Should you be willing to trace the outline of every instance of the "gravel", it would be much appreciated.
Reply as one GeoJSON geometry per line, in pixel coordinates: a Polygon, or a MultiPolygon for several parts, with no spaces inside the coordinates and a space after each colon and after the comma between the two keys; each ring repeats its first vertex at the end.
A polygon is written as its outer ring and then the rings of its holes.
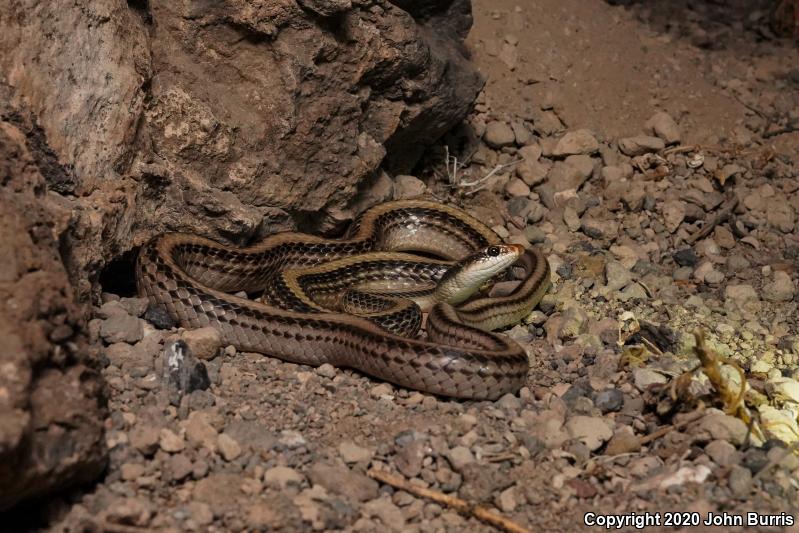
{"type": "Polygon", "coordinates": [[[579,154],[591,154],[597,152],[599,148],[597,140],[590,130],[583,129],[568,132],[559,138],[552,151],[553,157],[560,157],[579,154]]]}
{"type": "MultiPolygon", "coordinates": [[[[484,526],[442,505],[373,480],[368,469],[388,469],[421,486],[489,506],[532,529],[576,530],[587,510],[599,508],[616,513],[676,509],[729,510],[729,504],[778,513],[796,499],[799,464],[774,456],[786,448],[759,443],[744,420],[728,413],[697,369],[687,388],[678,389],[674,379],[697,367],[692,331],[703,329],[710,347],[737,366],[722,365],[722,374],[739,380],[736,367],[745,370],[753,390],[778,411],[787,393],[780,380],[795,376],[799,355],[795,261],[799,244],[795,235],[799,190],[795,158],[764,153],[757,113],[741,118],[741,131],[725,133],[682,110],[682,103],[643,96],[654,105],[622,132],[607,138],[587,120],[574,121],[556,94],[533,97],[516,110],[506,107],[490,83],[467,122],[476,127],[459,159],[464,180],[478,179],[505,164],[480,191],[452,190],[436,157],[415,176],[397,174],[387,192],[397,199],[433,195],[469,209],[508,242],[540,246],[549,262],[556,285],[537,311],[508,333],[530,353],[531,369],[520,392],[492,402],[461,402],[410,391],[326,364],[314,369],[223,346],[213,328],[181,331],[140,298],[108,296],[94,310],[91,333],[104,342],[102,372],[108,384],[110,417],[105,421],[110,458],[108,476],[71,505],[64,522],[97,515],[108,523],[157,530],[214,530],[489,531],[484,526]],[[171,395],[164,374],[165,350],[180,337],[206,369],[207,386],[171,395]],[[703,133],[716,137],[697,150],[668,150],[703,133]],[[732,150],[735,141],[749,136],[749,144],[732,150]]],[[[751,74],[751,63],[724,49],[725,68],[708,70],[721,87],[732,87],[756,109],[791,108],[796,99],[777,72],[751,74]]],[[[525,68],[526,34],[510,29],[530,8],[509,12],[493,7],[505,29],[478,47],[511,76],[525,68]]],[[[771,40],[758,38],[765,53],[786,52],[771,40]]],[[[727,32],[701,42],[717,42],[740,32],[721,21],[727,32]]],[[[766,28],[754,16],[744,27],[766,28]]],[[[659,7],[637,8],[642,19],[659,7]]],[[[504,281],[495,291],[511,290],[514,282],[504,281]]],[[[689,36],[701,21],[689,21],[689,36]]],[[[68,340],[70,331],[53,331],[68,340]]]]}
{"type": "Polygon", "coordinates": [[[209,360],[215,358],[222,347],[221,335],[218,329],[208,326],[198,329],[186,331],[183,333],[182,337],[191,350],[195,357],[202,360],[209,360]]]}
{"type": "Polygon", "coordinates": [[[681,139],[681,133],[678,125],[674,119],[667,113],[661,111],[653,115],[644,125],[644,130],[662,139],[668,145],[679,143],[681,139]]]}
{"type": "Polygon", "coordinates": [[[394,200],[400,200],[417,198],[424,194],[427,188],[423,181],[414,176],[406,175],[400,175],[395,177],[394,184],[394,200]]]}
{"type": "Polygon", "coordinates": [[[618,141],[619,150],[624,154],[628,156],[638,156],[648,153],[659,152],[665,148],[665,144],[664,140],[658,137],[648,136],[636,136],[623,138],[618,141]]]}
{"type": "Polygon", "coordinates": [[[486,124],[486,129],[483,138],[487,145],[493,148],[500,148],[514,144],[516,140],[516,136],[512,127],[505,122],[499,121],[493,121],[486,124]]]}

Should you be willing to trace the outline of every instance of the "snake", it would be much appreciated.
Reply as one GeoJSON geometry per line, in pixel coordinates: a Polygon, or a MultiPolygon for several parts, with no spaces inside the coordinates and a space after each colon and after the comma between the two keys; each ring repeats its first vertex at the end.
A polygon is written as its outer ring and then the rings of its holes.
{"type": "MultiPolygon", "coordinates": [[[[277,232],[248,247],[231,247],[204,237],[183,233],[165,233],[155,236],[141,247],[136,259],[136,281],[140,295],[164,310],[178,324],[189,329],[211,326],[219,331],[222,342],[245,352],[256,352],[298,364],[317,366],[328,363],[336,367],[347,367],[398,386],[445,397],[492,401],[508,393],[516,393],[525,383],[529,368],[528,354],[516,341],[491,330],[515,324],[530,313],[551,287],[549,264],[539,248],[504,244],[495,232],[465,211],[445,204],[426,200],[400,200],[376,205],[359,216],[343,237],[334,239],[298,232],[277,232]],[[313,299],[313,290],[335,293],[381,277],[398,279],[401,285],[414,278],[437,287],[432,292],[447,293],[448,301],[434,301],[426,311],[425,337],[404,335],[385,327],[366,316],[330,308],[324,297],[313,299]],[[514,290],[503,296],[469,298],[487,275],[478,273],[481,261],[512,254],[525,274],[514,290]],[[258,302],[241,293],[262,293],[270,298],[258,302]],[[461,287],[471,277],[479,280],[466,289],[461,287]],[[400,277],[397,264],[406,270],[400,277]]],[[[378,299],[376,315],[384,315],[385,295],[371,293],[367,282],[365,292],[355,291],[354,305],[367,309],[378,299]]],[[[409,306],[415,314],[421,308],[414,302],[409,306]]]]}

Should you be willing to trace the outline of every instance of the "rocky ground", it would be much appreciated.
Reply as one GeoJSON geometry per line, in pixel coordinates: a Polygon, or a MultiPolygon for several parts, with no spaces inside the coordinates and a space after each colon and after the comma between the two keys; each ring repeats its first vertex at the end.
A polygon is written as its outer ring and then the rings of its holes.
{"type": "Polygon", "coordinates": [[[552,266],[554,287],[537,312],[507,333],[529,348],[531,368],[526,387],[493,403],[452,401],[396,388],[347,370],[303,367],[221,346],[213,332],[160,330],[158,317],[133,295],[105,293],[88,329],[104,346],[103,373],[109,387],[109,416],[105,421],[111,466],[100,484],[51,502],[44,513],[52,530],[143,531],[343,530],[356,531],[489,531],[494,529],[447,506],[374,480],[371,468],[398,473],[415,485],[484,505],[529,530],[572,530],[583,525],[583,514],[664,511],[789,513],[796,510],[799,459],[790,449],[798,436],[799,334],[797,278],[799,190],[799,56],[794,46],[771,35],[765,10],[728,10],[720,17],[708,5],[668,11],[635,3],[625,8],[574,0],[523,6],[510,2],[475,2],[476,24],[468,43],[488,83],[468,121],[428,154],[416,177],[398,176],[385,183],[393,197],[431,196],[459,204],[488,223],[508,241],[542,246],[552,266]],[[199,360],[182,382],[164,370],[179,337],[199,360]],[[704,372],[697,371],[696,329],[705,332],[704,372]],[[746,374],[747,392],[741,397],[739,368],[746,374]]]}

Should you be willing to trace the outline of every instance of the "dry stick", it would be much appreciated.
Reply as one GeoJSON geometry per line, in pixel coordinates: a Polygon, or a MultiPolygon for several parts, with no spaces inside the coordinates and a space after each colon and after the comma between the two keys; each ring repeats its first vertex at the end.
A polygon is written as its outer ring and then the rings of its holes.
{"type": "Polygon", "coordinates": [[[732,97],[742,105],[768,121],[770,122],[774,122],[774,117],[755,107],[743,101],[740,97],[733,93],[732,97]]]}
{"type": "Polygon", "coordinates": [[[697,151],[697,150],[701,149],[701,146],[697,144],[698,145],[689,145],[679,146],[664,150],[662,153],[663,156],[667,156],[673,154],[689,152],[697,151]]]}
{"type": "Polygon", "coordinates": [[[768,114],[753,106],[745,102],[737,95],[733,93],[732,95],[734,99],[738,101],[742,105],[755,113],[765,120],[766,122],[762,128],[760,133],[763,138],[767,138],[764,134],[772,124],[778,122],[778,117],[773,116],[768,114]]]}
{"type": "Polygon", "coordinates": [[[449,146],[445,144],[445,165],[446,167],[450,185],[457,185],[458,181],[457,175],[458,167],[458,160],[456,156],[450,156],[449,150],[449,146]],[[452,170],[450,171],[449,165],[451,160],[452,164],[452,170]]]}
{"type": "Polygon", "coordinates": [[[658,439],[673,430],[681,429],[691,423],[702,418],[705,414],[703,410],[700,410],[690,417],[678,423],[666,426],[650,434],[639,439],[640,444],[643,445],[658,439]]]}
{"type": "Polygon", "coordinates": [[[415,495],[432,500],[437,503],[446,505],[467,516],[475,518],[500,529],[512,533],[531,533],[530,530],[496,513],[488,507],[472,504],[460,498],[444,494],[444,493],[415,485],[400,476],[381,470],[371,468],[367,473],[371,477],[381,482],[415,495]]]}
{"type": "Polygon", "coordinates": [[[760,134],[762,138],[766,139],[787,133],[790,133],[799,131],[799,125],[791,124],[776,130],[768,131],[769,127],[778,123],[780,117],[777,115],[772,116],[744,102],[736,96],[733,97],[740,103],[766,120],[766,124],[762,128],[760,134]]]}
{"type": "Polygon", "coordinates": [[[487,461],[492,462],[501,462],[511,460],[519,456],[517,454],[508,452],[508,453],[501,454],[492,456],[484,456],[487,461]]]}
{"type": "Polygon", "coordinates": [[[791,133],[799,131],[799,125],[789,125],[789,126],[763,133],[762,136],[764,138],[769,138],[788,133],[791,133]]]}
{"type": "Polygon", "coordinates": [[[672,148],[666,149],[659,153],[664,157],[675,154],[690,152],[697,152],[701,151],[709,153],[725,153],[736,152],[737,148],[733,147],[729,148],[718,145],[704,145],[696,144],[694,145],[688,145],[676,146],[672,148]]]}
{"type": "Polygon", "coordinates": [[[643,343],[646,347],[648,349],[655,354],[662,357],[663,353],[653,342],[642,336],[641,335],[641,339],[643,343]]]}
{"type": "Polygon", "coordinates": [[[697,232],[686,239],[687,244],[693,244],[698,240],[708,236],[715,227],[727,220],[738,205],[738,200],[737,196],[733,196],[724,207],[721,208],[714,217],[697,232]]]}
{"type": "Polygon", "coordinates": [[[466,182],[458,184],[459,186],[464,187],[473,187],[482,183],[483,183],[495,175],[499,171],[504,169],[515,165],[522,161],[522,159],[518,159],[504,164],[497,164],[491,171],[481,178],[471,182],[466,182]]]}
{"type": "MultiPolygon", "coordinates": [[[[476,152],[476,149],[467,155],[463,160],[459,161],[457,156],[450,155],[449,146],[445,144],[445,165],[448,181],[451,188],[462,186],[459,182],[461,178],[458,177],[458,170],[467,167],[476,152]],[[452,168],[450,168],[450,163],[452,163],[452,168]]],[[[433,171],[437,174],[440,174],[436,171],[433,171]]]]}

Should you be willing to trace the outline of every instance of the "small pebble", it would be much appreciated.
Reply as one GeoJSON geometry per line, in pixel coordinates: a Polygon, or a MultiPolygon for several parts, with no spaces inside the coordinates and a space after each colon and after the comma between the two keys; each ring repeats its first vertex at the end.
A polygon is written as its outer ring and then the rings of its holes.
{"type": "Polygon", "coordinates": [[[510,125],[505,122],[499,121],[493,121],[486,124],[486,128],[483,139],[491,148],[500,148],[514,144],[516,136],[510,125]]]}
{"type": "Polygon", "coordinates": [[[221,333],[215,328],[208,326],[188,331],[183,332],[182,338],[190,348],[193,355],[199,359],[204,360],[209,360],[215,358],[218,354],[222,346],[221,333]]]}
{"type": "Polygon", "coordinates": [[[242,449],[238,442],[226,433],[223,433],[218,435],[217,445],[221,455],[227,461],[233,461],[241,455],[242,449]]]}
{"type": "Polygon", "coordinates": [[[608,389],[598,393],[594,400],[594,404],[604,413],[619,411],[623,405],[624,397],[623,393],[617,389],[608,389]]]}
{"type": "Polygon", "coordinates": [[[159,434],[159,445],[162,450],[169,453],[176,453],[182,451],[185,447],[185,442],[183,438],[167,428],[163,428],[159,434]]]}
{"type": "Polygon", "coordinates": [[[343,460],[348,464],[353,463],[366,462],[370,461],[374,453],[372,450],[359,446],[351,441],[344,441],[338,446],[339,453],[343,460]]]}
{"type": "Polygon", "coordinates": [[[337,374],[336,368],[332,364],[324,363],[315,369],[316,374],[326,378],[331,379],[335,378],[337,374]]]}

